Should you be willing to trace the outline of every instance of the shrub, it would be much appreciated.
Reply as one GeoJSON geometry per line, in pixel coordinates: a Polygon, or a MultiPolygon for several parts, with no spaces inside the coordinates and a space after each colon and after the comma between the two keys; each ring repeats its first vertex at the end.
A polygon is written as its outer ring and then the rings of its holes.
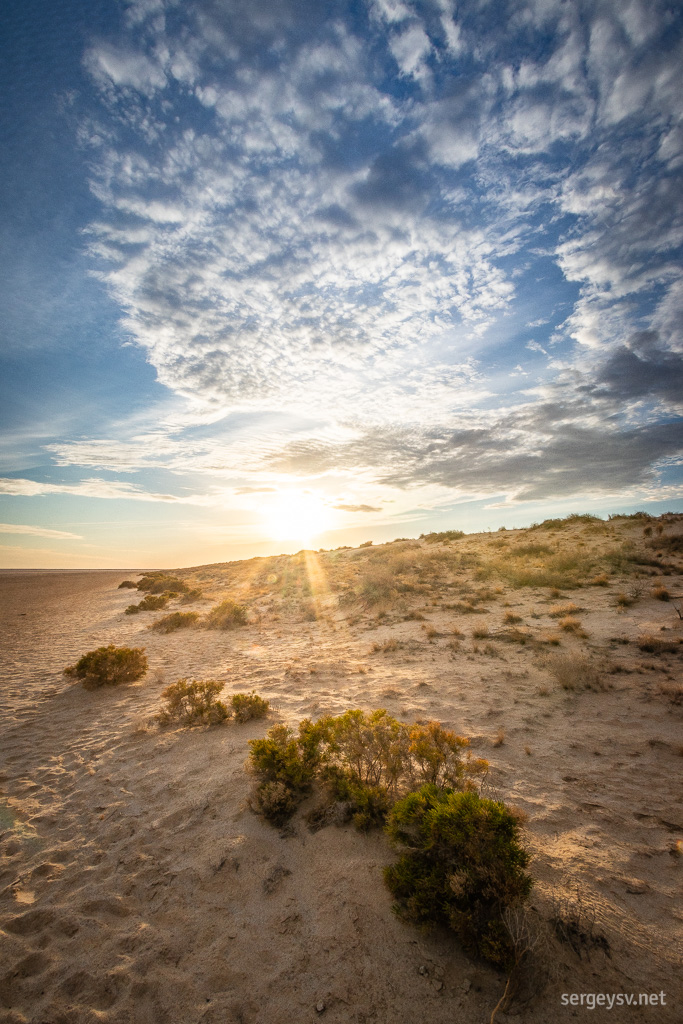
{"type": "Polygon", "coordinates": [[[199,618],[198,612],[180,612],[176,611],[157,620],[151,625],[151,629],[164,633],[169,633],[182,628],[187,628],[195,625],[199,618]]]}
{"type": "Polygon", "coordinates": [[[587,635],[583,629],[580,620],[572,616],[568,615],[558,621],[558,626],[564,631],[572,633],[577,636],[585,638],[587,635]]]}
{"type": "Polygon", "coordinates": [[[468,741],[434,722],[408,725],[397,720],[383,709],[367,712],[355,709],[338,716],[325,716],[314,724],[306,719],[300,724],[298,736],[285,725],[274,726],[264,739],[250,741],[251,752],[247,767],[262,783],[281,783],[300,798],[316,777],[323,783],[329,800],[342,803],[345,817],[352,816],[357,827],[365,829],[383,822],[394,801],[408,789],[424,784],[461,789],[471,787],[474,779],[488,770],[488,761],[470,758],[468,741]]]}
{"type": "Polygon", "coordinates": [[[268,732],[266,737],[249,741],[250,753],[247,765],[250,771],[262,782],[281,782],[295,793],[304,793],[309,789],[319,763],[319,737],[317,728],[307,718],[300,723],[297,735],[289,726],[281,724],[273,726],[268,732]]]}
{"type": "Polygon", "coordinates": [[[197,588],[193,588],[185,591],[182,596],[181,601],[182,604],[188,604],[193,602],[202,598],[203,595],[201,590],[197,588]]]}
{"type": "Polygon", "coordinates": [[[582,688],[596,690],[601,690],[605,688],[600,671],[588,658],[557,653],[548,656],[545,663],[551,673],[562,688],[568,691],[582,688]]]}
{"type": "Polygon", "coordinates": [[[125,580],[119,584],[117,589],[137,589],[137,584],[133,581],[129,580],[125,580]]]}
{"type": "Polygon", "coordinates": [[[575,603],[571,602],[569,604],[553,607],[549,610],[548,615],[553,618],[562,618],[569,615],[583,611],[584,609],[578,606],[575,603]]]}
{"type": "Polygon", "coordinates": [[[471,760],[469,754],[469,740],[443,728],[438,722],[432,721],[425,724],[417,724],[410,726],[408,735],[409,745],[408,751],[411,759],[410,774],[411,783],[418,786],[427,783],[441,787],[460,789],[471,786],[474,777],[487,772],[488,762],[482,759],[471,760]]]}
{"type": "Polygon", "coordinates": [[[503,803],[482,798],[473,792],[456,793],[426,785],[397,802],[389,814],[387,831],[392,842],[404,851],[397,863],[386,868],[384,874],[385,882],[398,903],[397,910],[402,916],[423,926],[446,925],[455,931],[467,950],[499,966],[509,967],[514,957],[509,934],[502,923],[504,910],[526,901],[533,881],[524,871],[530,857],[520,844],[518,819],[503,803]]]}
{"type": "Polygon", "coordinates": [[[110,644],[84,654],[75,664],[66,668],[63,674],[81,681],[86,689],[93,689],[105,686],[112,686],[134,681],[142,677],[148,669],[148,663],[143,648],[132,648],[120,647],[110,644]]]}
{"type": "Polygon", "coordinates": [[[230,702],[234,717],[239,723],[244,723],[252,719],[262,718],[266,716],[269,710],[270,706],[269,702],[255,693],[255,691],[248,694],[243,694],[239,693],[232,696],[230,702]]]}
{"type": "Polygon", "coordinates": [[[643,634],[638,637],[637,644],[640,650],[648,653],[655,654],[673,653],[678,650],[680,641],[666,639],[650,634],[643,634]]]}
{"type": "Polygon", "coordinates": [[[671,595],[667,588],[662,585],[658,585],[653,588],[652,592],[652,596],[656,599],[665,602],[670,600],[671,595]]]}
{"type": "Polygon", "coordinates": [[[131,605],[126,608],[125,614],[136,614],[142,611],[158,610],[164,608],[167,604],[172,595],[168,593],[161,595],[149,595],[136,605],[131,605]]]}
{"type": "Polygon", "coordinates": [[[169,725],[173,723],[186,724],[218,724],[227,720],[231,713],[226,705],[216,698],[223,688],[224,684],[216,681],[190,681],[184,678],[166,688],[161,695],[167,706],[157,716],[157,720],[163,725],[169,725]]]}
{"type": "Polygon", "coordinates": [[[296,810],[300,799],[294,791],[283,782],[276,781],[262,782],[257,788],[250,801],[253,810],[259,813],[274,825],[281,826],[287,822],[296,810]]]}
{"type": "Polygon", "coordinates": [[[207,628],[212,628],[226,630],[246,625],[248,620],[246,608],[231,599],[227,599],[212,608],[207,615],[204,622],[207,628]]]}
{"type": "Polygon", "coordinates": [[[160,594],[166,591],[173,591],[177,594],[187,592],[189,588],[185,582],[178,578],[161,573],[149,573],[144,575],[137,584],[137,589],[150,594],[160,594]]]}

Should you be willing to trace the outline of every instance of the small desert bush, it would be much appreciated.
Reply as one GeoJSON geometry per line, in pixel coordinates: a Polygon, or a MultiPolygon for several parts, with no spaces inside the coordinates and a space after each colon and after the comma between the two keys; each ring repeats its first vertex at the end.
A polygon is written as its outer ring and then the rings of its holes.
{"type": "Polygon", "coordinates": [[[210,609],[204,620],[204,625],[208,628],[227,630],[246,625],[248,620],[246,608],[231,599],[227,599],[210,609]]]}
{"type": "Polygon", "coordinates": [[[662,585],[658,585],[652,589],[652,596],[656,599],[662,601],[669,601],[671,596],[667,588],[662,585]]]}
{"type": "Polygon", "coordinates": [[[486,623],[482,623],[480,626],[476,627],[472,630],[472,637],[475,639],[483,639],[488,638],[489,634],[489,628],[486,623]]]}
{"type": "Polygon", "coordinates": [[[163,725],[180,724],[192,725],[197,724],[214,725],[225,721],[231,716],[227,705],[217,698],[225,684],[217,681],[190,681],[184,678],[166,688],[161,695],[166,705],[157,716],[157,720],[163,725]]]}
{"type": "Polygon", "coordinates": [[[181,601],[182,604],[188,604],[193,602],[202,598],[203,595],[201,590],[197,588],[192,588],[185,591],[182,596],[181,601]]]}
{"type": "Polygon", "coordinates": [[[75,664],[66,668],[63,674],[81,681],[86,689],[93,689],[105,686],[113,686],[134,681],[142,677],[148,669],[148,663],[143,648],[133,648],[119,647],[111,644],[84,654],[75,664]]]}
{"type": "Polygon", "coordinates": [[[587,635],[583,629],[580,620],[572,616],[568,615],[558,621],[558,626],[566,632],[570,632],[579,637],[585,638],[587,635]]]}
{"type": "Polygon", "coordinates": [[[125,580],[119,584],[117,589],[137,589],[137,584],[133,581],[129,580],[125,580]]]}
{"type": "Polygon", "coordinates": [[[634,603],[636,599],[629,596],[622,592],[618,594],[616,600],[616,604],[618,608],[624,608],[631,607],[634,603]]]}
{"type": "Polygon", "coordinates": [[[585,689],[600,690],[605,688],[600,671],[588,658],[554,653],[545,659],[545,664],[551,674],[563,689],[568,690],[585,689]]]}
{"type": "Polygon", "coordinates": [[[292,814],[311,785],[320,762],[318,731],[309,719],[305,719],[299,725],[298,734],[286,725],[280,724],[272,727],[264,738],[249,741],[250,751],[247,767],[259,782],[252,802],[252,806],[274,824],[281,824],[292,814]]]}
{"type": "Polygon", "coordinates": [[[674,653],[680,649],[678,641],[665,639],[656,635],[648,634],[643,634],[638,637],[637,643],[640,650],[649,653],[655,654],[674,653]]]}
{"type": "Polygon", "coordinates": [[[172,595],[169,593],[158,595],[149,595],[137,604],[128,606],[125,611],[126,614],[136,614],[143,611],[150,611],[162,609],[166,606],[172,595]]]}
{"type": "Polygon", "coordinates": [[[554,606],[548,611],[548,615],[553,618],[562,618],[585,610],[572,602],[568,604],[559,606],[554,606]]]}
{"type": "Polygon", "coordinates": [[[504,616],[504,622],[507,624],[514,624],[518,623],[522,621],[522,617],[516,614],[511,611],[507,611],[504,616]]]}
{"type": "Polygon", "coordinates": [[[402,852],[400,859],[384,871],[385,882],[397,902],[397,911],[401,916],[422,926],[444,925],[454,930],[467,950],[501,967],[508,967],[513,959],[511,940],[503,922],[505,908],[522,904],[529,895],[533,880],[524,872],[530,857],[520,844],[518,819],[503,803],[482,798],[474,792],[456,792],[431,785],[426,785],[396,803],[389,813],[387,831],[391,840],[402,852]]]}
{"type": "Polygon", "coordinates": [[[300,802],[300,798],[295,791],[282,782],[276,781],[270,781],[259,784],[249,802],[254,811],[276,826],[282,826],[292,817],[300,802]]]}
{"type": "Polygon", "coordinates": [[[137,584],[137,589],[150,594],[160,594],[170,591],[176,594],[182,594],[187,592],[189,588],[185,582],[178,578],[160,572],[145,574],[137,584]]]}
{"type": "Polygon", "coordinates": [[[248,694],[237,693],[233,695],[230,702],[232,712],[236,720],[241,723],[245,723],[252,719],[257,719],[265,717],[269,711],[270,705],[268,701],[255,693],[255,691],[248,694]]]}
{"type": "Polygon", "coordinates": [[[157,620],[149,628],[164,633],[170,633],[179,629],[191,627],[197,623],[200,615],[196,612],[180,612],[176,611],[157,620]]]}
{"type": "Polygon", "coordinates": [[[592,586],[600,586],[604,587],[609,585],[609,578],[606,573],[601,573],[594,576],[589,582],[592,586]]]}

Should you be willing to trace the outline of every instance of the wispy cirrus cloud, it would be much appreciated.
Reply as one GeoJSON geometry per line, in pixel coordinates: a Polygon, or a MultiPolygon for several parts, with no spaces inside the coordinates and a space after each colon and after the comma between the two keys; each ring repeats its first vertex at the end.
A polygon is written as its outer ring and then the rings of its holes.
{"type": "Polygon", "coordinates": [[[75,484],[55,484],[20,478],[0,478],[0,494],[15,496],[31,497],[45,495],[65,494],[92,498],[117,499],[197,505],[205,505],[210,503],[210,499],[202,495],[194,495],[183,497],[171,494],[153,493],[128,483],[97,478],[88,479],[75,484]]]}
{"type": "Polygon", "coordinates": [[[70,532],[19,524],[0,523],[0,533],[35,536],[53,539],[82,539],[81,536],[70,532]]]}

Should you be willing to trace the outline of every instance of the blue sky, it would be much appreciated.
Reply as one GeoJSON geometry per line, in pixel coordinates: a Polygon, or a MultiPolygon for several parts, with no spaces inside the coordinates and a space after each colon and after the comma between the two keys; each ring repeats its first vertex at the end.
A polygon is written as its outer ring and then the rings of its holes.
{"type": "Polygon", "coordinates": [[[671,2],[450,0],[145,0],[31,5],[12,0],[3,5],[1,290],[3,331],[1,365],[0,565],[135,566],[194,564],[297,548],[388,539],[450,526],[469,530],[519,525],[567,511],[680,510],[683,385],[682,7],[671,2]]]}

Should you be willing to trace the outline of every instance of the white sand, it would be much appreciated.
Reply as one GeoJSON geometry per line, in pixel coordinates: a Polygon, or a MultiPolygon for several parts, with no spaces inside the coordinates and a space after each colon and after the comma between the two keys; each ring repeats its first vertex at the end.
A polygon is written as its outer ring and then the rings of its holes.
{"type": "MultiPolygon", "coordinates": [[[[507,1015],[536,1024],[569,1021],[683,1021],[681,961],[683,858],[674,854],[683,834],[681,709],[656,691],[680,669],[680,655],[652,659],[633,646],[609,646],[609,638],[662,630],[679,637],[682,629],[670,605],[646,595],[620,615],[613,606],[618,588],[586,588],[563,595],[587,608],[580,617],[590,639],[564,638],[561,650],[604,652],[627,670],[610,675],[610,690],[565,692],[552,682],[537,651],[502,643],[498,657],[476,648],[469,635],[480,616],[458,616],[440,606],[422,609],[441,636],[427,640],[423,622],[363,615],[351,626],[328,595],[324,622],[267,621],[228,633],[188,629],[164,637],[145,628],[159,613],[123,616],[124,607],[142,595],[116,587],[127,573],[0,572],[2,637],[2,774],[0,778],[0,1021],[42,1024],[177,1022],[297,1024],[309,1021],[432,1024],[487,1021],[506,980],[490,967],[470,961],[447,934],[425,935],[394,917],[380,869],[394,857],[382,834],[360,835],[349,825],[310,832],[300,812],[284,836],[245,807],[251,781],[243,769],[249,739],[263,734],[270,723],[354,708],[384,707],[403,719],[435,718],[471,737],[476,754],[490,758],[496,791],[529,815],[526,833],[536,885],[530,902],[545,919],[555,899],[578,887],[611,947],[610,956],[597,947],[580,960],[567,945],[553,940],[548,955],[555,969],[547,987],[507,1015]],[[224,679],[227,693],[255,689],[276,706],[268,722],[161,732],[149,724],[164,686],[183,676],[224,679]],[[141,682],[121,688],[89,692],[65,678],[61,671],[86,651],[108,642],[146,647],[151,669],[141,682]],[[665,991],[667,1006],[590,1011],[561,1006],[561,992],[640,993],[665,991]],[[455,622],[467,635],[458,653],[447,648],[448,632],[455,622]],[[407,645],[392,653],[371,652],[393,636],[407,645]],[[491,743],[500,728],[506,733],[502,746],[491,743]]],[[[503,596],[485,618],[496,627],[507,599],[532,627],[530,607],[547,612],[538,595],[520,589],[503,596]]],[[[194,575],[214,597],[221,597],[222,569],[217,566],[194,575]]],[[[666,577],[666,586],[683,593],[682,578],[666,577]]]]}

